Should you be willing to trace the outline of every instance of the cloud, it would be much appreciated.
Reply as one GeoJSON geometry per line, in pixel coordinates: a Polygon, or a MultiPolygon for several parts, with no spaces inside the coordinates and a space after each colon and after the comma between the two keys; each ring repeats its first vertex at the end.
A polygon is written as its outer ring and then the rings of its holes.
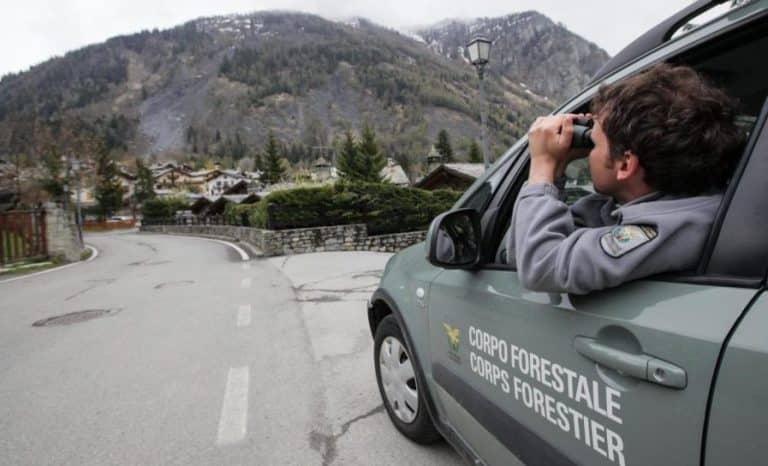
{"type": "Polygon", "coordinates": [[[275,9],[285,9],[309,12],[331,19],[361,16],[387,26],[401,28],[432,24],[447,18],[493,17],[534,9],[565,25],[571,30],[614,54],[644,31],[689,3],[685,0],[647,0],[643,2],[608,2],[593,0],[566,2],[559,0],[519,0],[514,2],[499,0],[476,0],[470,1],[444,0],[436,10],[434,2],[407,0],[360,0],[353,2],[341,0],[221,0],[215,3],[208,0],[135,0],[128,2],[101,0],[63,0],[55,2],[39,0],[27,0],[4,5],[0,33],[0,75],[22,70],[56,55],[119,35],[137,32],[143,29],[170,28],[197,17],[275,9]]]}

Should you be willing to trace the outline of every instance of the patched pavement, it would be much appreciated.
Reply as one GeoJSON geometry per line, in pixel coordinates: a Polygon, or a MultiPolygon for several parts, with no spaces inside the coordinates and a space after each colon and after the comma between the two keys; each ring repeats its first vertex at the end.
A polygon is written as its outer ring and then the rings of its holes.
{"type": "Polygon", "coordinates": [[[268,260],[281,270],[293,285],[309,337],[314,359],[319,366],[323,379],[326,428],[321,432],[312,432],[313,446],[321,448],[324,464],[437,465],[463,465],[458,455],[445,443],[428,446],[417,445],[403,437],[391,423],[382,405],[376,382],[373,361],[373,341],[367,321],[366,302],[377,287],[386,262],[392,254],[369,252],[325,252],[273,258],[268,260]]]}

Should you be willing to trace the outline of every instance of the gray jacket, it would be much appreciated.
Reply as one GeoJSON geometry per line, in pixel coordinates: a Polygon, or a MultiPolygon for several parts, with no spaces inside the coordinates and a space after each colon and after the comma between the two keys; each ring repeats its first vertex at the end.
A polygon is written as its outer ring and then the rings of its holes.
{"type": "Polygon", "coordinates": [[[524,287],[537,291],[562,292],[581,294],[616,286],[624,282],[664,272],[691,270],[696,267],[716,213],[722,198],[721,194],[691,197],[675,197],[657,193],[648,194],[623,205],[617,205],[612,198],[598,194],[589,195],[579,200],[570,208],[560,200],[561,192],[555,185],[547,183],[525,184],[517,198],[511,225],[505,239],[510,258],[515,257],[519,276],[524,287]]]}

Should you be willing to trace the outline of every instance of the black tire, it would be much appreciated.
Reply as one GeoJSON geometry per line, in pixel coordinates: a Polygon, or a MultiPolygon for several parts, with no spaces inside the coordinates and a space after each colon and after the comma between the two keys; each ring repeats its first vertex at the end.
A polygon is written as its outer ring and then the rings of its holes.
{"type": "Polygon", "coordinates": [[[380,355],[384,343],[388,337],[396,339],[405,351],[405,358],[411,358],[411,351],[394,316],[390,314],[381,321],[376,330],[374,346],[374,364],[379,391],[384,405],[391,421],[402,434],[414,442],[421,444],[431,444],[443,439],[434,426],[426,406],[426,394],[420,369],[416,363],[411,359],[411,363],[415,376],[413,381],[417,394],[418,406],[415,412],[415,416],[411,422],[406,422],[398,417],[392,404],[388,398],[383,384],[380,363],[380,355]]]}

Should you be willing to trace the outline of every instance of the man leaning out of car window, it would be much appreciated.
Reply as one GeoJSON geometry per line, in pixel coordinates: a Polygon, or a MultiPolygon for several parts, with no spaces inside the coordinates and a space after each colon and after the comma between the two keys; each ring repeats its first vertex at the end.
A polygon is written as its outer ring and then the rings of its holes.
{"type": "Polygon", "coordinates": [[[591,136],[595,147],[588,151],[571,149],[574,119],[585,115],[563,114],[538,118],[529,130],[530,170],[528,180],[519,193],[509,231],[505,238],[507,249],[516,260],[518,273],[523,287],[538,291],[584,294],[654,274],[695,269],[721,200],[723,190],[741,151],[743,138],[734,121],[736,113],[735,103],[722,91],[714,87],[690,67],[658,64],[641,73],[614,84],[601,87],[592,102],[590,118],[595,122],[591,136]],[[566,167],[572,160],[587,157],[595,193],[582,198],[569,208],[562,200],[566,167]]]}

